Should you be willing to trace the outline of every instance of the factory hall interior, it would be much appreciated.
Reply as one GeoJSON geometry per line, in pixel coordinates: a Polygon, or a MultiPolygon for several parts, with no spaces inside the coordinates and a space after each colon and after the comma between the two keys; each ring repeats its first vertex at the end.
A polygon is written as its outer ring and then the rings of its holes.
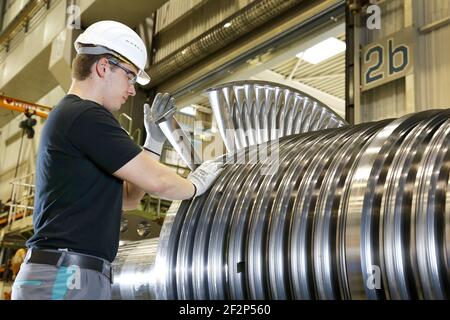
{"type": "Polygon", "coordinates": [[[444,0],[33,0],[0,0],[0,300],[450,300],[450,1],[444,0]]]}

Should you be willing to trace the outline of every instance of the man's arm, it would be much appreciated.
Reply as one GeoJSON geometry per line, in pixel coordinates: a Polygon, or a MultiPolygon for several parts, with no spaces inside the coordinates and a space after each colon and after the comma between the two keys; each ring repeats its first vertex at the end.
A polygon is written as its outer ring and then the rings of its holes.
{"type": "MultiPolygon", "coordinates": [[[[144,190],[140,188],[128,181],[124,181],[123,184],[123,200],[122,209],[125,210],[134,210],[138,206],[141,199],[142,199],[146,192],[144,190]]],[[[159,161],[159,156],[153,153],[144,150],[148,155],[156,161],[159,161]]]]}
{"type": "MultiPolygon", "coordinates": [[[[174,105],[174,100],[168,93],[164,94],[158,93],[155,98],[151,107],[148,103],[144,103],[144,125],[147,133],[144,145],[144,153],[157,162],[159,162],[160,157],[166,137],[155,122],[162,114],[172,114],[176,111],[176,107],[174,105]]],[[[124,179],[123,192],[123,210],[135,209],[146,192],[158,194],[157,190],[148,191],[142,184],[137,184],[128,179],[124,179]]],[[[125,174],[129,174],[128,170],[141,170],[137,167],[144,167],[146,166],[145,162],[136,160],[136,163],[130,163],[130,167],[125,174]]],[[[178,199],[179,197],[186,198],[185,196],[186,190],[180,190],[181,194],[172,195],[178,199]]],[[[165,181],[158,183],[158,186],[164,187],[164,183],[168,183],[165,181]]],[[[170,190],[163,190],[163,192],[169,192],[169,196],[162,195],[170,199],[170,190]]],[[[173,177],[167,177],[175,183],[179,179],[173,180],[173,177]]],[[[154,173],[158,176],[160,172],[159,171],[151,172],[154,173]]],[[[190,186],[185,183],[184,181],[185,189],[190,186]]],[[[164,166],[157,166],[156,169],[160,169],[164,166]]],[[[165,169],[163,175],[168,174],[165,169]]],[[[155,180],[155,177],[149,177],[150,179],[155,180]]],[[[120,169],[117,173],[121,174],[120,169]]],[[[138,172],[140,176],[142,174],[138,172]]],[[[150,171],[142,171],[146,172],[150,171]]]]}
{"type": "MultiPolygon", "coordinates": [[[[138,205],[140,201],[143,197],[145,193],[145,191],[133,184],[127,181],[123,181],[123,200],[122,209],[125,210],[135,210],[138,205]]],[[[159,161],[159,157],[155,154],[147,151],[143,151],[145,152],[156,161],[159,161]]]]}
{"type": "Polygon", "coordinates": [[[195,196],[203,194],[212,184],[222,170],[222,163],[215,162],[211,160],[203,162],[197,169],[190,173],[187,179],[183,179],[167,167],[158,162],[166,139],[156,122],[161,117],[171,117],[176,110],[174,103],[174,99],[167,93],[163,94],[157,93],[151,107],[148,103],[144,103],[144,125],[147,133],[145,142],[143,146],[145,150],[114,173],[114,175],[124,180],[123,209],[135,209],[145,192],[157,195],[168,199],[177,200],[182,200],[191,198],[195,196]]]}
{"type": "Polygon", "coordinates": [[[181,177],[167,167],[157,161],[150,152],[143,151],[113,174],[124,181],[123,210],[136,208],[143,196],[145,192],[171,200],[185,200],[193,197],[195,193],[195,186],[189,181],[181,177]]]}

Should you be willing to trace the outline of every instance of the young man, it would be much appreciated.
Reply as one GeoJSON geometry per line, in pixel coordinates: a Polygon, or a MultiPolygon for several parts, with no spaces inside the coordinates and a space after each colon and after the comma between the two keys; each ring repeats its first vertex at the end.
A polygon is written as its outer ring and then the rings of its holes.
{"type": "Polygon", "coordinates": [[[101,21],[90,26],[75,42],[77,55],[73,62],[72,84],[68,93],[51,112],[42,132],[37,162],[35,204],[33,219],[35,234],[26,242],[30,249],[13,286],[12,299],[111,299],[111,263],[114,259],[118,248],[121,210],[136,208],[145,192],[175,200],[189,199],[206,191],[220,173],[222,165],[209,161],[205,162],[185,180],[158,162],[165,137],[151,118],[151,111],[173,109],[173,100],[167,95],[157,95],[151,110],[145,110],[144,119],[147,135],[143,150],[133,142],[110,112],[118,110],[129,96],[135,96],[135,82],[145,86],[150,80],[144,69],[146,64],[147,54],[144,43],[135,32],[123,24],[112,21],[101,21]]]}

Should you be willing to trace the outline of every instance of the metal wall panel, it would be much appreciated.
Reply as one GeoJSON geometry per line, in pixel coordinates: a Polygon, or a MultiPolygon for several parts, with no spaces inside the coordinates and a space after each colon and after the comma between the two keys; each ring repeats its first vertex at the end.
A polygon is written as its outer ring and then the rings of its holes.
{"type": "Polygon", "coordinates": [[[4,25],[0,26],[3,31],[6,27],[14,18],[20,11],[29,1],[30,0],[6,0],[5,10],[3,19],[3,24],[4,25]]]}
{"type": "Polygon", "coordinates": [[[155,28],[155,32],[158,33],[162,31],[167,28],[185,15],[191,10],[205,3],[205,0],[172,0],[167,2],[157,10],[157,14],[158,18],[155,28]]]}
{"type": "Polygon", "coordinates": [[[404,113],[405,105],[405,83],[404,79],[398,79],[398,80],[391,82],[379,87],[374,88],[363,93],[361,102],[362,110],[361,114],[362,122],[374,121],[389,118],[395,118],[404,113]]]}
{"type": "MultiPolygon", "coordinates": [[[[405,113],[405,100],[404,96],[405,86],[405,82],[403,78],[365,92],[361,94],[361,122],[365,122],[370,121],[393,117],[399,117],[405,113]]],[[[403,29],[404,25],[404,0],[391,0],[380,3],[381,11],[381,29],[377,30],[370,30],[365,27],[365,19],[363,22],[361,30],[361,45],[364,46],[388,35],[403,29]]]]}
{"type": "MultiPolygon", "coordinates": [[[[413,28],[417,30],[414,53],[414,71],[415,111],[420,111],[428,109],[445,108],[450,108],[450,91],[448,87],[450,80],[450,2],[446,0],[415,0],[411,1],[413,8],[413,28]]],[[[406,109],[406,99],[405,90],[409,90],[405,84],[405,79],[401,79],[365,92],[361,96],[361,121],[367,121],[400,116],[411,111],[406,109]]],[[[361,40],[363,46],[385,36],[404,29],[405,23],[405,4],[407,0],[394,0],[380,2],[382,24],[381,30],[369,30],[363,26],[361,30],[361,40]]]]}
{"type": "Polygon", "coordinates": [[[156,34],[158,41],[158,47],[154,59],[154,63],[161,61],[164,58],[221,22],[250,3],[255,0],[212,1],[196,0],[172,0],[168,2],[157,11],[156,26],[156,34]]]}
{"type": "MultiPolygon", "coordinates": [[[[449,88],[450,80],[450,24],[448,23],[439,28],[430,30],[424,33],[420,33],[416,50],[416,63],[415,67],[416,77],[416,110],[423,110],[431,108],[450,108],[450,92],[449,88]]],[[[446,0],[415,0],[415,18],[419,28],[429,25],[442,19],[450,17],[450,1],[446,0]]]]}

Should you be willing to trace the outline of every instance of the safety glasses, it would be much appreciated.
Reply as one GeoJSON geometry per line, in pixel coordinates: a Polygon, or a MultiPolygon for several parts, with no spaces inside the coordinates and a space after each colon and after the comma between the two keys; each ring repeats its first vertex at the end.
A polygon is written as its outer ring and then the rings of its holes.
{"type": "Polygon", "coordinates": [[[137,80],[137,74],[121,65],[120,63],[116,61],[111,59],[107,59],[109,63],[110,63],[115,66],[118,67],[123,70],[126,74],[128,78],[128,83],[131,85],[135,85],[135,84],[137,80]]]}

